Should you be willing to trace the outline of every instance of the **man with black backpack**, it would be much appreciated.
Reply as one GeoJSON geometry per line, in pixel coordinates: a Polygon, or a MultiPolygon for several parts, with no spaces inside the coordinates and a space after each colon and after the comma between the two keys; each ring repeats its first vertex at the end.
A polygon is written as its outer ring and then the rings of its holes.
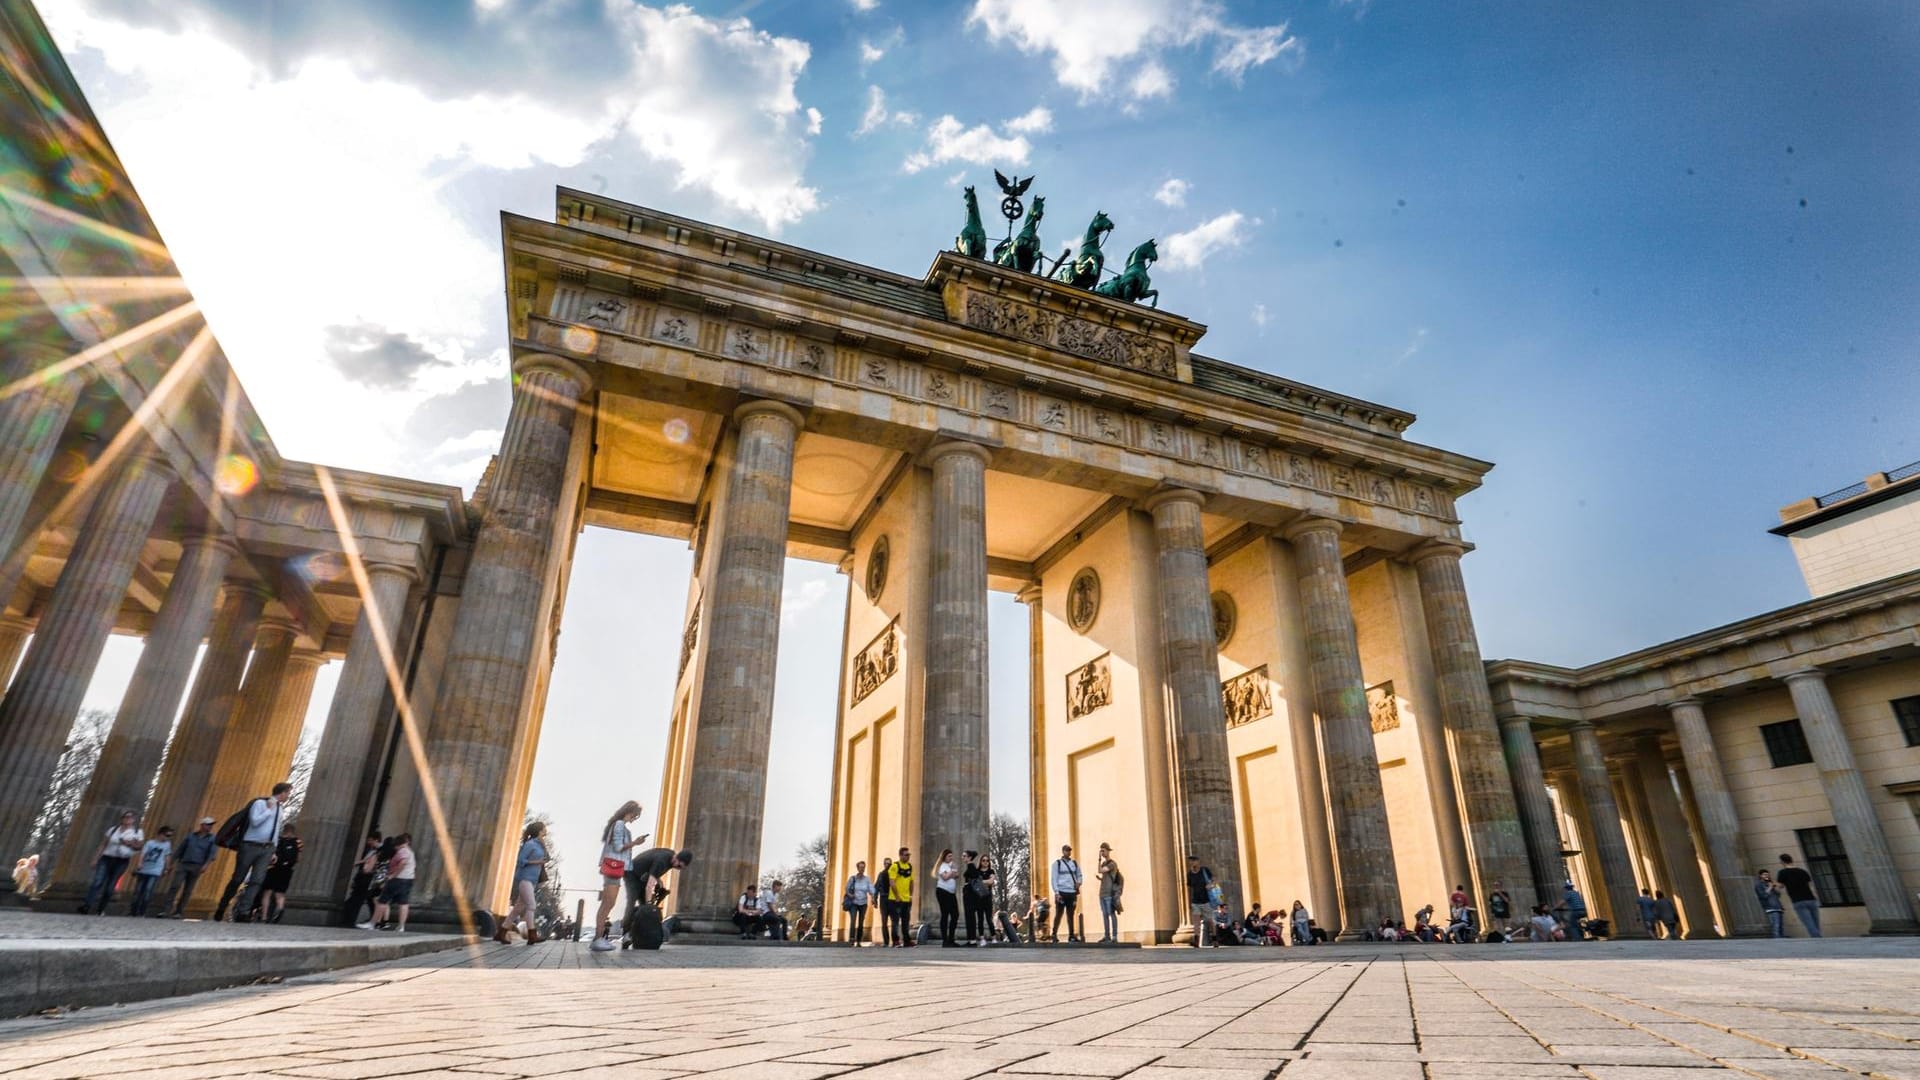
{"type": "Polygon", "coordinates": [[[236,863],[232,876],[226,885],[214,916],[216,922],[224,920],[229,907],[244,884],[246,889],[235,909],[235,922],[249,921],[254,898],[262,886],[280,837],[283,807],[292,791],[291,783],[281,782],[274,786],[269,796],[255,798],[222,825],[216,837],[219,846],[236,851],[236,863]]]}

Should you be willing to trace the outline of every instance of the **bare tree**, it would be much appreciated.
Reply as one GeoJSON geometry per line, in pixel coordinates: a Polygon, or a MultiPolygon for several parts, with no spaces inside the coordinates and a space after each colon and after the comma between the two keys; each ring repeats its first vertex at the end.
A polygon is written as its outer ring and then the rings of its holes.
{"type": "Polygon", "coordinates": [[[1030,894],[1030,835],[1027,822],[1003,812],[992,814],[984,845],[985,853],[991,855],[996,872],[995,909],[1025,912],[1030,894]]]}
{"type": "Polygon", "coordinates": [[[764,875],[761,884],[763,888],[776,879],[783,882],[782,897],[783,913],[792,921],[804,912],[821,919],[826,890],[827,836],[822,834],[800,846],[795,853],[795,862],[764,875]]]}
{"type": "Polygon", "coordinates": [[[314,769],[322,729],[317,725],[308,725],[303,730],[290,767],[288,781],[294,786],[286,806],[284,817],[290,821],[298,818],[314,769]]]}
{"type": "Polygon", "coordinates": [[[67,834],[96,766],[115,717],[114,711],[92,709],[80,711],[69,734],[65,750],[56,765],[45,803],[31,830],[26,853],[40,852],[43,881],[51,873],[68,838],[67,834]]]}

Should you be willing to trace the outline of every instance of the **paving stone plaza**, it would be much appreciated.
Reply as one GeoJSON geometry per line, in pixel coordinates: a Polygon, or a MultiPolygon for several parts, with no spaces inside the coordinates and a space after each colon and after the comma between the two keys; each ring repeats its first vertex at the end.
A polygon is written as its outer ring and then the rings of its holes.
{"type": "Polygon", "coordinates": [[[592,954],[581,944],[461,949],[261,986],[0,1023],[0,1074],[12,1078],[116,1077],[122,1080],[259,1076],[326,1078],[571,1076],[629,1080],[714,1076],[802,1080],[842,1076],[951,1080],[986,1075],[1205,1080],[1592,1078],[1596,1080],[1701,1080],[1710,1075],[1786,1078],[1859,1075],[1920,1078],[1920,940],[1876,939],[1446,947],[1331,946],[1318,949],[1004,949],[959,955],[797,947],[671,948],[656,954],[592,954]]]}

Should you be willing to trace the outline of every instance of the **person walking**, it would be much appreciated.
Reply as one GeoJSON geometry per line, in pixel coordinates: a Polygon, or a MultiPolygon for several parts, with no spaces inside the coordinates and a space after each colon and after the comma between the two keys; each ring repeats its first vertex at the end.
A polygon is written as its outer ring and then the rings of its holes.
{"type": "Polygon", "coordinates": [[[891,870],[893,863],[893,857],[883,857],[882,867],[876,878],[875,895],[876,913],[879,918],[883,947],[893,947],[893,924],[891,890],[891,870]]]}
{"type": "Polygon", "coordinates": [[[1757,873],[1753,887],[1760,906],[1768,920],[1772,938],[1785,938],[1784,919],[1784,909],[1781,897],[1781,888],[1773,879],[1768,869],[1760,868],[1757,873]]]}
{"type": "Polygon", "coordinates": [[[264,881],[265,874],[279,844],[284,804],[292,791],[292,785],[284,781],[274,785],[270,795],[256,798],[248,804],[243,830],[239,839],[234,870],[224,889],[214,916],[214,921],[223,921],[238,894],[238,903],[233,907],[236,922],[245,922],[264,881]]]}
{"type": "MultiPolygon", "coordinates": [[[[1189,916],[1194,928],[1194,947],[1206,946],[1212,923],[1213,894],[1217,888],[1211,869],[1203,866],[1197,854],[1190,854],[1186,861],[1186,880],[1189,899],[1189,916]]],[[[1216,940],[1211,943],[1217,948],[1220,943],[1216,940]]]]}
{"type": "Polygon", "coordinates": [[[363,910],[369,910],[374,900],[378,867],[384,860],[380,857],[384,839],[378,830],[370,830],[363,841],[363,848],[356,861],[348,895],[343,906],[344,921],[346,925],[354,925],[358,923],[363,910]]]}
{"type": "Polygon", "coordinates": [[[392,856],[388,861],[389,873],[375,904],[372,919],[366,923],[358,924],[358,929],[371,930],[385,923],[390,916],[395,920],[395,932],[404,933],[410,906],[410,895],[414,883],[417,861],[411,847],[411,835],[402,833],[393,839],[394,848],[392,856]]]}
{"type": "Polygon", "coordinates": [[[1099,902],[1102,921],[1102,944],[1119,944],[1118,916],[1123,910],[1121,897],[1124,889],[1124,877],[1112,855],[1112,850],[1109,844],[1103,842],[1100,846],[1097,868],[1099,884],[1099,902]]]}
{"type": "Polygon", "coordinates": [[[958,889],[961,873],[953,859],[952,849],[943,849],[936,863],[936,898],[940,912],[939,923],[942,948],[956,947],[955,934],[959,923],[958,889]]]}
{"type": "Polygon", "coordinates": [[[892,927],[893,947],[913,947],[916,943],[911,940],[909,924],[914,900],[914,881],[909,848],[902,847],[898,852],[896,860],[888,867],[885,887],[888,898],[891,903],[890,922],[892,927]]]}
{"type": "Polygon", "coordinates": [[[218,852],[214,831],[215,818],[203,816],[195,830],[181,839],[174,853],[174,876],[167,895],[155,917],[184,918],[184,912],[199,879],[218,852]]]}
{"type": "Polygon", "coordinates": [[[1072,856],[1071,845],[1062,845],[1060,856],[1052,863],[1051,882],[1055,896],[1052,929],[1052,936],[1055,942],[1059,943],[1059,928],[1062,917],[1066,920],[1069,943],[1081,940],[1075,923],[1077,904],[1083,878],[1080,868],[1072,856]]]}
{"type": "Polygon", "coordinates": [[[133,810],[122,812],[116,824],[108,829],[96,858],[93,876],[80,911],[84,914],[103,915],[113,899],[119,879],[145,842],[144,832],[137,826],[138,816],[133,810]]]}
{"type": "Polygon", "coordinates": [[[146,841],[140,851],[134,875],[128,915],[134,917],[145,915],[156,885],[167,869],[172,852],[173,828],[164,825],[157,832],[155,837],[146,841]]]}
{"type": "Polygon", "coordinates": [[[1782,853],[1779,857],[1781,868],[1776,877],[1777,882],[1786,892],[1798,919],[1811,938],[1821,938],[1821,906],[1811,875],[1804,869],[1795,865],[1793,857],[1789,854],[1782,853]]]}
{"type": "Polygon", "coordinates": [[[608,820],[603,830],[599,867],[603,882],[596,918],[596,931],[589,950],[597,952],[612,951],[617,947],[611,939],[610,918],[630,864],[632,850],[645,842],[649,834],[641,834],[637,839],[632,836],[631,826],[641,815],[643,809],[637,801],[629,800],[620,806],[608,820]]]}
{"type": "Polygon", "coordinates": [[[303,848],[303,841],[298,837],[296,826],[290,823],[284,827],[272,861],[265,873],[261,900],[259,906],[260,916],[268,923],[279,923],[283,915],[292,873],[297,865],[303,848]]]}
{"type": "Polygon", "coordinates": [[[1656,902],[1651,889],[1643,888],[1635,899],[1636,909],[1646,935],[1650,938],[1659,938],[1659,921],[1656,908],[1656,902]]]}
{"type": "Polygon", "coordinates": [[[875,899],[874,883],[867,873],[867,863],[862,859],[856,863],[855,872],[849,876],[843,891],[842,906],[849,916],[848,941],[851,947],[858,947],[865,942],[867,914],[875,899]]]}
{"type": "MultiPolygon", "coordinates": [[[[979,926],[976,943],[977,947],[984,947],[993,941],[996,931],[992,923],[993,900],[997,877],[991,855],[983,854],[979,857],[978,874],[971,884],[979,926]]],[[[970,924],[970,937],[973,932],[970,924]]]]}
{"type": "Polygon", "coordinates": [[[1657,921],[1664,929],[1664,935],[1667,940],[1676,940],[1680,938],[1679,914],[1675,900],[1663,892],[1656,890],[1654,898],[1654,914],[1657,921]]]}
{"type": "Polygon", "coordinates": [[[545,840],[546,824],[537,820],[530,823],[523,832],[523,840],[516,858],[515,869],[511,883],[512,901],[495,934],[495,940],[502,944],[510,944],[509,931],[516,926],[523,926],[526,945],[533,945],[542,939],[535,924],[536,886],[545,874],[545,866],[549,857],[545,840]]]}

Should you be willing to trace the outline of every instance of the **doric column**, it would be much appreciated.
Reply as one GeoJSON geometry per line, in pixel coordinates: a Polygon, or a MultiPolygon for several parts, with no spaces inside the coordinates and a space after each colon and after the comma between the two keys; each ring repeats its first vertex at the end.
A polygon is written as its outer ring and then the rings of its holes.
{"type": "Polygon", "coordinates": [[[1597,734],[1591,722],[1579,721],[1569,728],[1581,800],[1587,812],[1585,822],[1590,846],[1595,857],[1587,866],[1597,872],[1608,899],[1614,936],[1619,938],[1646,936],[1636,916],[1636,880],[1621,817],[1597,734]]]}
{"type": "MultiPolygon", "coordinates": [[[[1534,892],[1539,902],[1554,903],[1560,894],[1560,885],[1567,877],[1561,837],[1529,719],[1525,717],[1514,717],[1501,722],[1505,756],[1529,858],[1534,892]]],[[[1516,897],[1516,913],[1530,909],[1516,897]]]]}
{"type": "MultiPolygon", "coordinates": [[[[1494,715],[1460,566],[1463,545],[1435,540],[1412,553],[1438,682],[1442,719],[1446,729],[1459,796],[1464,811],[1471,854],[1483,896],[1493,880],[1504,881],[1510,889],[1533,880],[1513,784],[1494,715]]],[[[1532,900],[1516,895],[1517,901],[1530,907],[1532,900]]]]}
{"type": "Polygon", "coordinates": [[[382,655],[382,633],[389,650],[397,643],[405,601],[416,576],[410,568],[373,562],[365,565],[371,593],[362,603],[334,691],[300,813],[300,833],[305,845],[302,873],[296,877],[290,904],[315,910],[337,909],[348,873],[348,863],[359,846],[353,834],[361,828],[362,807],[357,805],[359,787],[371,757],[379,751],[373,746],[388,685],[386,662],[382,655]]]}
{"type": "MultiPolygon", "coordinates": [[[[265,586],[253,581],[229,581],[226,585],[187,704],[166,751],[157,785],[148,804],[147,817],[180,827],[183,822],[196,821],[235,703],[268,596],[265,586]]],[[[211,812],[221,820],[238,806],[211,812]]]]}
{"type": "Polygon", "coordinates": [[[1240,863],[1223,704],[1201,509],[1204,497],[1196,491],[1177,489],[1157,493],[1143,504],[1152,516],[1157,553],[1156,564],[1173,779],[1175,846],[1182,856],[1197,855],[1204,865],[1214,867],[1229,911],[1241,911],[1240,863]]]}
{"type": "Polygon", "coordinates": [[[289,779],[295,756],[304,730],[318,671],[325,663],[325,656],[316,650],[296,648],[285,665],[276,695],[254,787],[269,790],[274,783],[289,779]]]}
{"type": "Polygon", "coordinates": [[[1321,718],[1322,750],[1331,808],[1335,860],[1339,873],[1341,939],[1358,939],[1384,917],[1404,918],[1371,720],[1339,542],[1340,523],[1324,518],[1307,518],[1290,525],[1282,534],[1295,551],[1316,708],[1321,718]]]}
{"type": "MultiPolygon", "coordinates": [[[[101,836],[122,811],[143,812],[192,671],[195,657],[211,623],[220,586],[237,546],[227,538],[204,533],[183,540],[181,555],[124,695],[101,755],[70,826],[70,836],[85,837],[101,836]]],[[[92,845],[65,844],[52,881],[79,883],[91,873],[92,845]]],[[[145,822],[147,832],[169,823],[183,836],[192,824],[178,821],[145,822]]]]}
{"type": "Polygon", "coordinates": [[[1640,772],[1647,802],[1648,821],[1666,868],[1668,887],[1678,902],[1687,925],[1687,936],[1691,939],[1717,936],[1713,924],[1713,911],[1699,867],[1686,818],[1681,809],[1659,735],[1644,735],[1635,741],[1636,764],[1640,772]]]}
{"type": "MultiPolygon", "coordinates": [[[[1603,887],[1595,887],[1600,881],[1597,850],[1593,846],[1590,819],[1581,793],[1577,771],[1562,770],[1552,775],[1550,782],[1559,795],[1560,805],[1573,830],[1567,838],[1570,845],[1579,849],[1584,886],[1590,908],[1605,917],[1611,917],[1611,909],[1603,887]]],[[[1573,866],[1569,862],[1567,881],[1574,880],[1573,866]]],[[[1557,891],[1552,902],[1557,904],[1559,897],[1557,891]]]]}
{"type": "MultiPolygon", "coordinates": [[[[24,853],[32,826],[41,808],[52,775],[117,616],[171,477],[163,461],[146,453],[134,453],[113,469],[86,515],[38,625],[19,672],[0,707],[0,852],[24,853]]],[[[11,889],[10,879],[0,889],[11,889]]]]}
{"type": "Polygon", "coordinates": [[[1027,606],[1029,615],[1029,733],[1030,751],[1029,882],[1043,882],[1052,845],[1048,842],[1047,762],[1046,751],[1044,638],[1045,616],[1041,586],[1034,584],[1021,589],[1016,599],[1027,606]]]}
{"type": "Polygon", "coordinates": [[[1765,937],[1771,931],[1752,888],[1753,877],[1746,865],[1739,818],[1719,761],[1701,701],[1687,697],[1668,706],[1693,789],[1708,856],[1723,909],[1727,914],[1732,937],[1765,937]]]}
{"type": "MultiPolygon", "coordinates": [[[[959,851],[983,848],[989,821],[988,692],[988,600],[984,503],[988,450],[972,443],[950,441],[934,446],[925,457],[931,472],[932,525],[930,535],[921,765],[920,858],[931,860],[944,846],[959,851]]],[[[932,910],[932,889],[923,896],[932,910]]]]}
{"type": "Polygon", "coordinates": [[[1870,932],[1911,934],[1920,929],[1855,757],[1822,670],[1808,669],[1784,675],[1808,744],[1820,772],[1821,782],[1870,918],[1870,932]]]}
{"type": "Polygon", "coordinates": [[[516,360],[513,401],[483,519],[470,558],[427,743],[427,782],[442,811],[450,850],[424,826],[431,816],[420,818],[420,887],[444,916],[479,906],[494,906],[499,898],[479,895],[501,839],[496,833],[538,650],[549,645],[536,639],[561,503],[574,495],[568,488],[570,449],[581,400],[592,384],[587,372],[563,358],[536,354],[516,360]]]}
{"type": "Polygon", "coordinates": [[[29,507],[88,376],[85,369],[49,376],[44,373],[62,358],[57,351],[34,345],[11,345],[0,368],[0,381],[8,392],[0,400],[0,475],[0,604],[12,595],[25,560],[13,557],[17,549],[33,540],[25,534],[29,507]]]}
{"type": "MultiPolygon", "coordinates": [[[[291,623],[275,619],[261,623],[246,674],[213,764],[212,772],[199,806],[200,813],[222,819],[251,798],[269,793],[258,787],[266,768],[268,749],[278,741],[276,703],[297,637],[291,623]]],[[[267,783],[285,780],[284,774],[267,783]]]]}
{"type": "MultiPolygon", "coordinates": [[[[702,624],[709,641],[701,667],[684,843],[698,860],[681,878],[678,913],[695,932],[726,930],[740,883],[757,880],[762,824],[794,448],[804,418],[790,406],[770,401],[753,401],[735,410],[737,436],[717,533],[719,548],[702,624]]],[[[924,868],[938,852],[914,853],[924,868]]]]}
{"type": "MultiPolygon", "coordinates": [[[[0,615],[0,695],[3,695],[32,631],[32,623],[24,618],[12,615],[0,615]]],[[[4,594],[0,594],[1,602],[4,594]]]]}

